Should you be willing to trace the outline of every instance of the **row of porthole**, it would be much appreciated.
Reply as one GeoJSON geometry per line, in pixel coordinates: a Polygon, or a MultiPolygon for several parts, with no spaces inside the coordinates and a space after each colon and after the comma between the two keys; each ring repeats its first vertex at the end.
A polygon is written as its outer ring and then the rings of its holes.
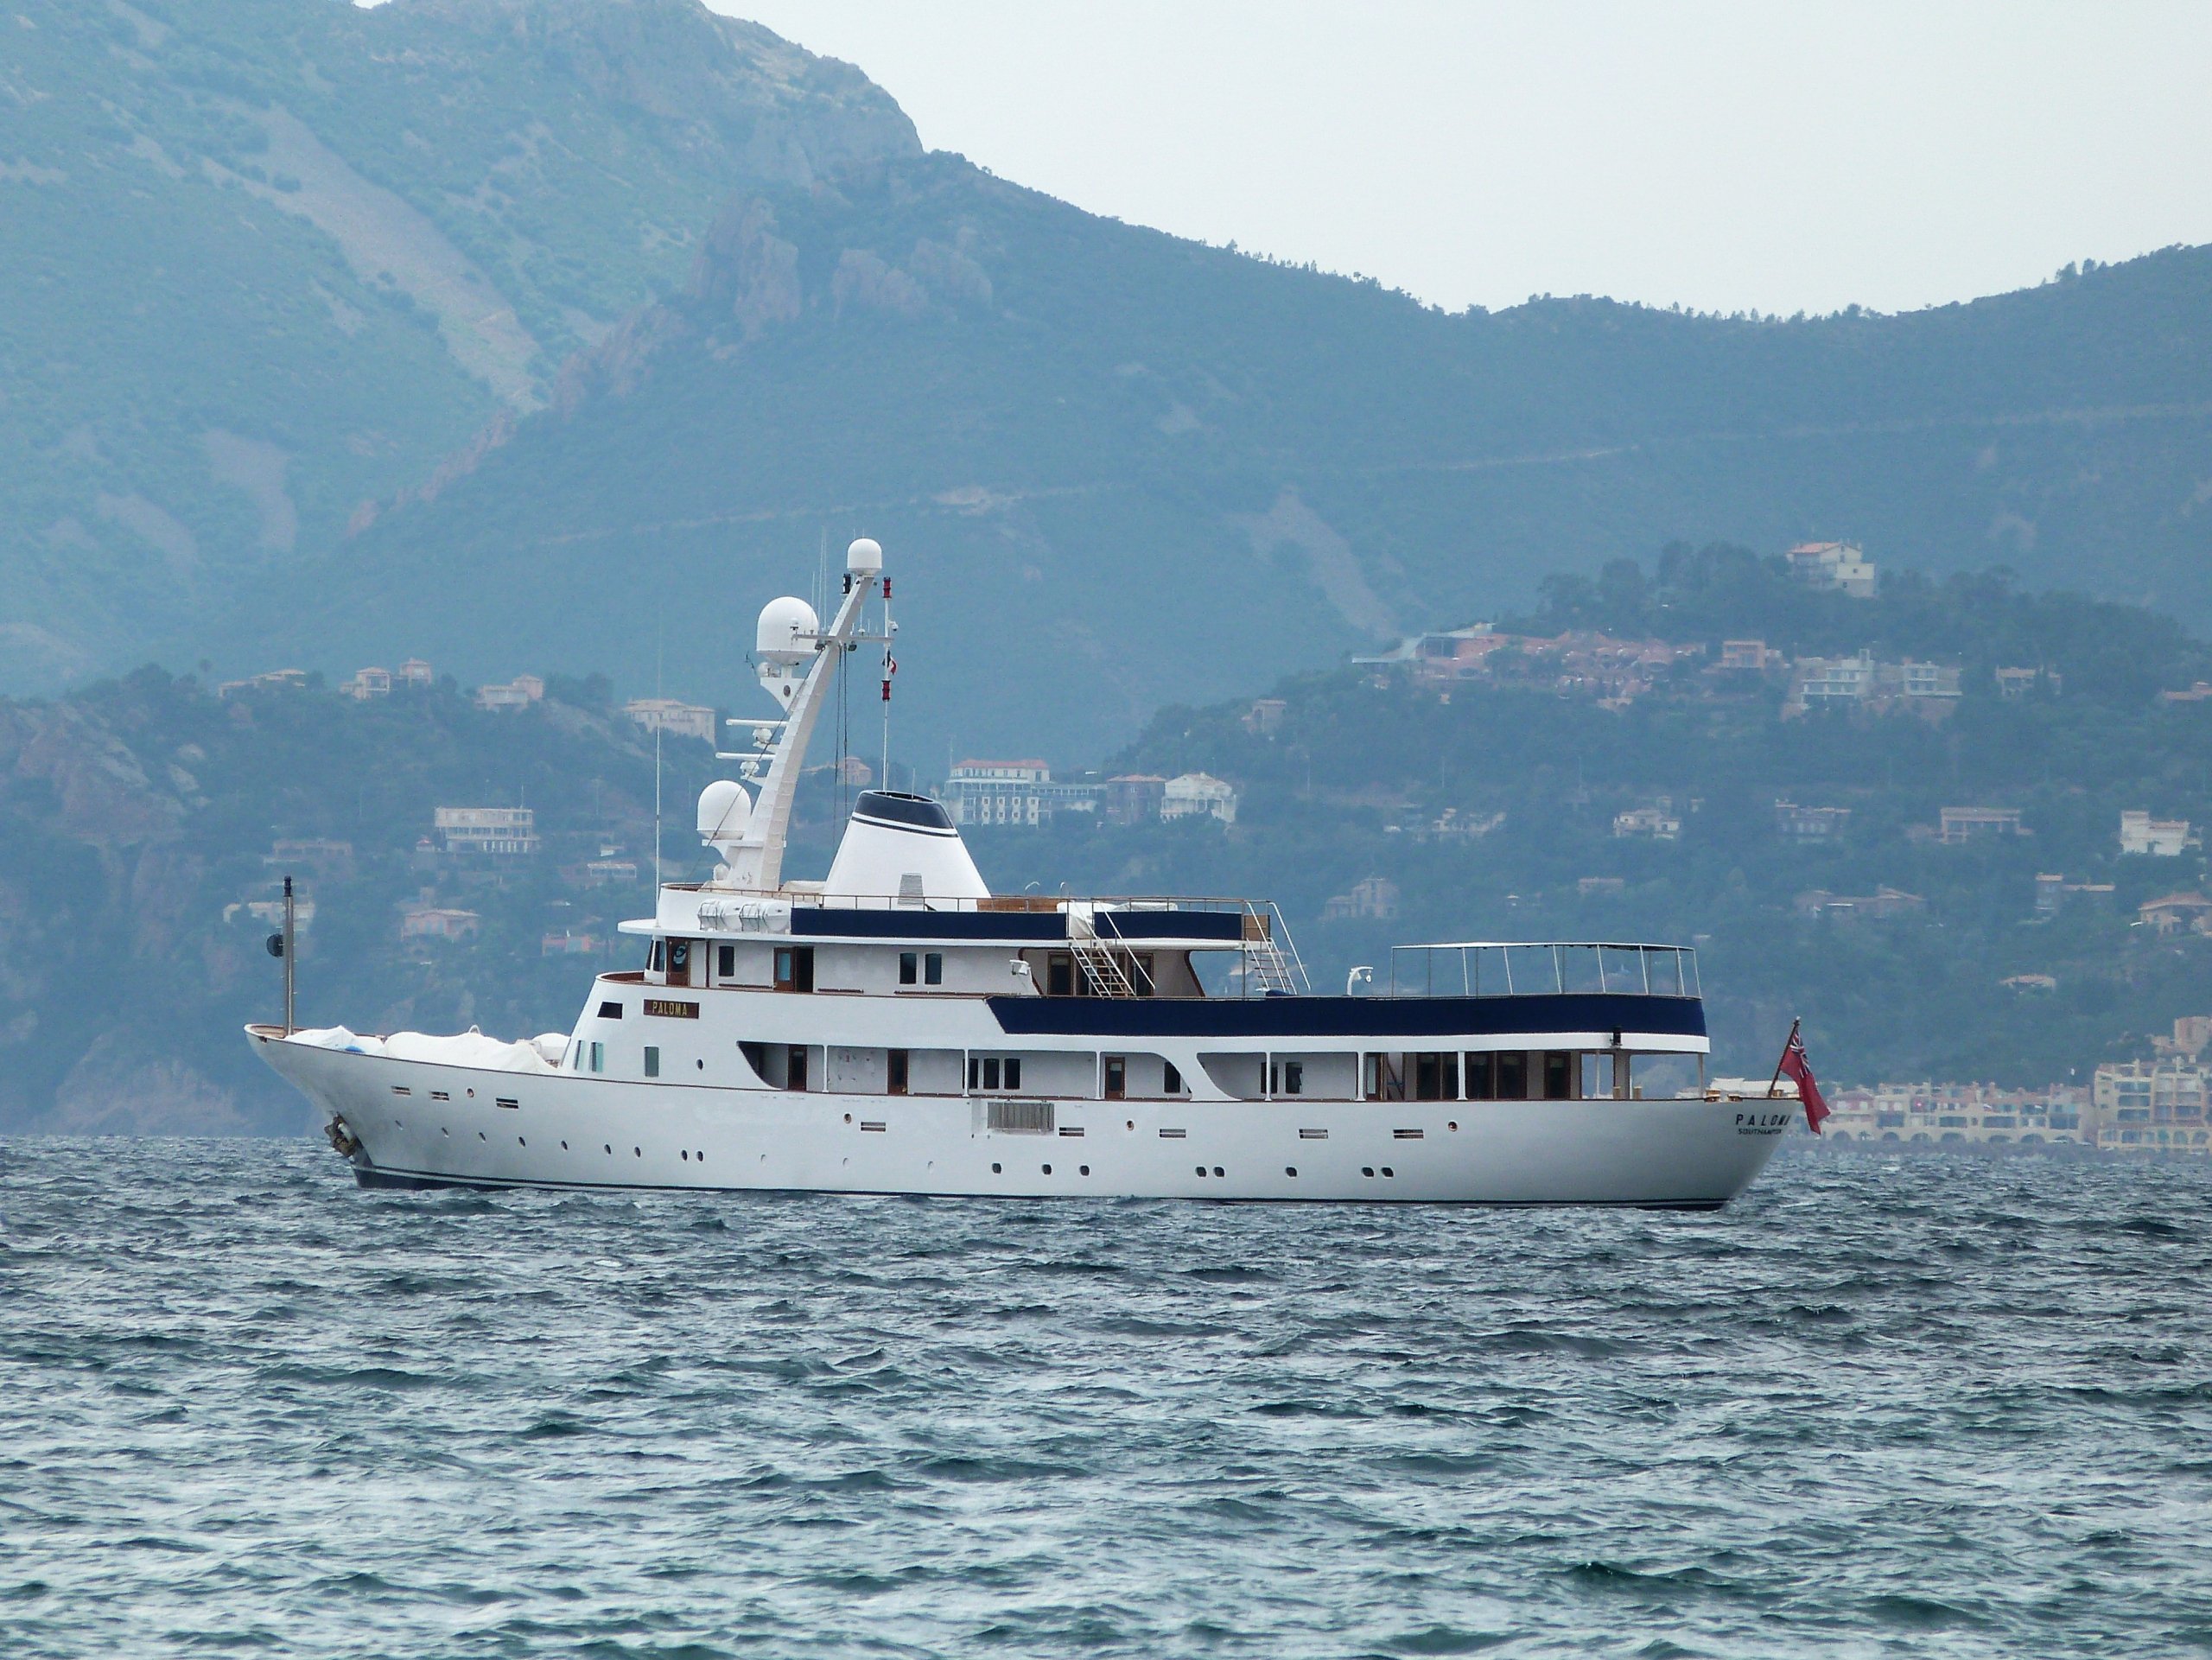
{"type": "MultiPolygon", "coordinates": [[[[1041,1173],[1046,1176],[1052,1175],[1053,1167],[1048,1162],[1040,1166],[1041,1173]]],[[[993,1174],[1003,1173],[1002,1162],[994,1161],[991,1167],[993,1174]]],[[[1088,1177],[1091,1173],[1090,1167],[1086,1164],[1078,1167],[1078,1174],[1088,1177]]]]}
{"type": "MultiPolygon", "coordinates": [[[[679,1158],[685,1161],[704,1162],[704,1150],[679,1149],[679,1158]]],[[[603,1144],[603,1152],[609,1156],[613,1155],[612,1144],[603,1144]]],[[[642,1158],[642,1149],[640,1146],[632,1146],[633,1156],[642,1158]]],[[[517,1138],[518,1147],[527,1147],[526,1138],[518,1135],[517,1138]]],[[[564,1140],[559,1143],[563,1151],[569,1150],[569,1142],[564,1140]]],[[[441,1135],[450,1135],[449,1127],[441,1127],[441,1135]]],[[[479,1141],[488,1140],[484,1132],[479,1131],[479,1141]]],[[[395,1127],[404,1127],[400,1119],[394,1118],[395,1127]]]]}

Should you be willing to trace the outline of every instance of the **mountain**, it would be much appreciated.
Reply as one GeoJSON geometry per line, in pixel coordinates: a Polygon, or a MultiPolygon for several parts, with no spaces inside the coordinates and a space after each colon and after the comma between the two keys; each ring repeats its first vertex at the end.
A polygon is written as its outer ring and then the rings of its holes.
{"type": "MultiPolygon", "coordinates": [[[[911,124],[859,73],[683,0],[411,0],[365,11],[342,0],[15,0],[0,26],[0,264],[9,296],[0,317],[0,685],[22,690],[136,662],[155,644],[196,659],[210,625],[303,559],[328,557],[361,504],[417,484],[492,423],[543,406],[563,363],[685,274],[718,206],[732,191],[806,186],[852,162],[920,153],[911,124]]],[[[294,630],[277,648],[312,655],[294,630]]]]}
{"type": "Polygon", "coordinates": [[[1539,574],[1598,566],[1676,537],[1774,547],[1806,537],[1853,537],[1880,563],[1947,572],[1988,565],[2212,620],[2203,457],[2212,434],[2212,249],[2177,249],[2001,296],[1898,316],[1724,319],[1573,298],[1451,316],[1367,283],[1267,263],[1087,214],[920,146],[893,104],[860,76],[681,0],[402,0],[365,14],[327,0],[93,7],[26,2],[0,86],[2,192],[0,249],[38,297],[6,329],[0,557],[16,686],[143,658],[347,669],[418,651],[472,675],[560,665],[747,708],[741,658],[760,601],[807,581],[815,550],[867,530],[888,547],[908,649],[900,680],[903,743],[1103,754],[1164,703],[1217,698],[1395,633],[1529,603],[1539,574]]]}

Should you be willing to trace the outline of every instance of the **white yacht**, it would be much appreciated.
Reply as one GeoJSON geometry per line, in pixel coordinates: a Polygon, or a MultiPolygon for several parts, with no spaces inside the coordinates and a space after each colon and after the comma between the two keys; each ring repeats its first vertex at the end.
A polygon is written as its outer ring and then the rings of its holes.
{"type": "Polygon", "coordinates": [[[823,881],[785,880],[784,846],[804,755],[835,677],[864,643],[881,646],[884,699],[892,677],[890,590],[879,545],[865,537],[849,547],[842,601],[826,627],[804,601],[777,599],[760,616],[756,668],[778,713],[749,727],[755,747],[699,798],[698,833],[719,859],[710,881],[660,885],[654,916],[621,925],[640,938],[643,968],[596,977],[569,1032],[523,1040],[294,1029],[286,1022],[248,1027],[255,1049],[327,1115],[329,1136],[363,1185],[754,1190],[942,1195],[1720,1206],[1757,1176],[1801,1110],[1789,1102],[1706,1087],[1707,1040],[1694,952],[1648,944],[1457,942],[1399,947],[1382,976],[1357,970],[1344,995],[1316,995],[1273,906],[1234,900],[992,894],[944,809],[926,796],[862,791],[823,881]]]}

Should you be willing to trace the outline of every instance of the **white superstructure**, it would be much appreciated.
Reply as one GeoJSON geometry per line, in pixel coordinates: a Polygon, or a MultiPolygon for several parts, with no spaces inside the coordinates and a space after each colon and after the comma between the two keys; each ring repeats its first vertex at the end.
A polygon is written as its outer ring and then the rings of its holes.
{"type": "Polygon", "coordinates": [[[1344,995],[1314,995],[1273,906],[1225,900],[994,896],[939,804],[897,791],[863,791],[824,881],[785,881],[781,865],[799,767],[835,673],[863,643],[881,645],[884,698],[892,676],[890,591],[879,546],[855,542],[838,608],[827,626],[804,601],[779,598],[761,612],[754,658],[776,715],[748,722],[755,748],[699,798],[698,834],[718,859],[712,881],[661,887],[654,917],[622,925],[642,939],[644,969],[598,976],[571,1030],[526,1040],[249,1027],[258,1053],[327,1113],[331,1137],[365,1186],[523,1185],[997,1195],[1719,1205],[1756,1176],[1800,1110],[1794,1101],[1742,1097],[1703,1087],[1707,1038],[1693,953],[1654,944],[1466,943],[1402,948],[1381,977],[1362,970],[1344,995]]]}

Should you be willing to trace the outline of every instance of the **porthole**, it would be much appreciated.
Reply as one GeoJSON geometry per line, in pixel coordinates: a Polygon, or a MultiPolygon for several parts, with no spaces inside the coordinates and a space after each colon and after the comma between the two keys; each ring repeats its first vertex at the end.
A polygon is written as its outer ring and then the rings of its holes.
{"type": "Polygon", "coordinates": [[[1196,1175],[1200,1178],[1204,1178],[1207,1173],[1205,1167],[1202,1166],[1196,1167],[1196,1175]]]}
{"type": "Polygon", "coordinates": [[[1385,1179],[1395,1179],[1395,1170],[1389,1167],[1382,1167],[1381,1173],[1385,1179]]]}
{"type": "Polygon", "coordinates": [[[642,1156],[641,1148],[633,1146],[633,1156],[639,1157],[642,1156]]]}
{"type": "Polygon", "coordinates": [[[703,1072],[703,1059],[696,1060],[695,1065],[697,1070],[703,1072]]]}
{"type": "Polygon", "coordinates": [[[1225,1173],[1222,1167],[1213,1167],[1212,1174],[1217,1178],[1223,1178],[1225,1173]]]}
{"type": "Polygon", "coordinates": [[[1363,1178],[1373,1178],[1376,1173],[1372,1167],[1363,1167],[1362,1171],[1363,1178]]]}
{"type": "Polygon", "coordinates": [[[473,1087],[467,1090],[466,1093],[467,1098],[473,1099],[474,1096],[474,1091],[473,1087]]]}
{"type": "Polygon", "coordinates": [[[485,1132],[480,1130],[479,1135],[480,1142],[486,1142],[487,1138],[485,1132]]]}
{"type": "Polygon", "coordinates": [[[526,1140],[519,1135],[517,1139],[518,1146],[523,1146],[526,1147],[526,1140]]]}
{"type": "Polygon", "coordinates": [[[569,1150],[569,1143],[563,1139],[560,1144],[563,1150],[569,1150]]]}
{"type": "Polygon", "coordinates": [[[695,1151],[694,1157],[696,1161],[703,1162],[704,1154],[702,1150],[695,1151]]]}
{"type": "Polygon", "coordinates": [[[689,1150],[680,1150],[680,1160],[683,1161],[688,1161],[690,1157],[689,1150]]]}
{"type": "Polygon", "coordinates": [[[611,1155],[612,1152],[612,1148],[611,1144],[603,1144],[603,1150],[607,1154],[611,1155]]]}
{"type": "Polygon", "coordinates": [[[1079,1166],[1079,1174],[1088,1177],[1090,1173],[1090,1167],[1087,1165],[1079,1166]]]}
{"type": "Polygon", "coordinates": [[[1125,1129],[1133,1132],[1135,1127],[1134,1120],[1126,1121],[1125,1129]]]}
{"type": "Polygon", "coordinates": [[[444,1136],[449,1136],[450,1134],[449,1128],[441,1126],[441,1134],[444,1136]]]}
{"type": "Polygon", "coordinates": [[[1447,1129],[1452,1131],[1456,1132],[1459,1127],[1457,1121],[1448,1121],[1447,1125],[1447,1129]]]}
{"type": "Polygon", "coordinates": [[[1047,1177],[1052,1173],[1052,1167],[1048,1163],[1041,1165],[1041,1173],[1047,1177]]]}
{"type": "Polygon", "coordinates": [[[1002,1173],[1002,1167],[1001,1162],[994,1161],[991,1167],[992,1173],[996,1174],[1002,1173]]]}
{"type": "Polygon", "coordinates": [[[1295,1179],[1298,1173],[1294,1167],[1286,1167],[1285,1171],[1286,1177],[1295,1179]]]}
{"type": "Polygon", "coordinates": [[[846,1113],[843,1116],[843,1121],[845,1124],[849,1125],[853,1123],[853,1116],[849,1113],[846,1113]]]}

